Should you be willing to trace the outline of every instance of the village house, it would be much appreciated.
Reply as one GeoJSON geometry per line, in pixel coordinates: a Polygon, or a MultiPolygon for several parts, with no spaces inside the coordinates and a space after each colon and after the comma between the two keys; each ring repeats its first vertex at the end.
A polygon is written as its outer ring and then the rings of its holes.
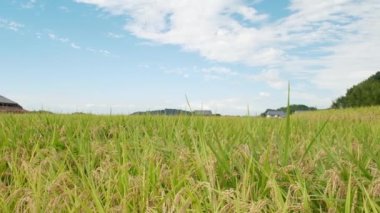
{"type": "Polygon", "coordinates": [[[24,112],[24,109],[17,103],[5,97],[0,95],[0,112],[24,112]]]}
{"type": "Polygon", "coordinates": [[[286,116],[286,113],[282,111],[278,110],[275,110],[270,109],[266,110],[263,114],[263,116],[264,116],[268,118],[282,118],[286,116]]]}

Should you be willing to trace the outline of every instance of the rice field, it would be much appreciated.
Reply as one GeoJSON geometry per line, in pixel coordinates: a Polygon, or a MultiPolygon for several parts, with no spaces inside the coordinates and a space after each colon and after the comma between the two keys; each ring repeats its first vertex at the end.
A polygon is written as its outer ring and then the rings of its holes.
{"type": "Polygon", "coordinates": [[[290,120],[243,117],[149,116],[98,116],[94,115],[0,114],[0,212],[380,212],[380,107],[354,109],[321,111],[291,115],[290,120]]]}

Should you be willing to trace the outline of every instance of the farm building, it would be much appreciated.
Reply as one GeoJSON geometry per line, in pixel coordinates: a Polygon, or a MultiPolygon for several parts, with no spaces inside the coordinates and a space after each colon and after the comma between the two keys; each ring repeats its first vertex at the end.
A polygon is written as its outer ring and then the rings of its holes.
{"type": "Polygon", "coordinates": [[[286,113],[282,111],[278,110],[273,110],[269,109],[267,110],[262,114],[266,117],[269,118],[273,117],[271,118],[282,118],[286,116],[286,113]]]}
{"type": "Polygon", "coordinates": [[[11,100],[0,95],[0,112],[23,112],[24,110],[19,104],[11,100]]]}

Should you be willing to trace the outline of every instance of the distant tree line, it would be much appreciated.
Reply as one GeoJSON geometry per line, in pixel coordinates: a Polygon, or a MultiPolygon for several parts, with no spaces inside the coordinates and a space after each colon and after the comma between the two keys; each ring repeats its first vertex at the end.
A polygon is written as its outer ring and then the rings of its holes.
{"type": "MultiPolygon", "coordinates": [[[[315,107],[310,107],[305,105],[299,104],[294,104],[289,106],[290,108],[290,112],[291,114],[297,111],[313,111],[318,109],[315,107]]],[[[283,107],[280,108],[276,110],[278,110],[282,111],[287,112],[287,106],[283,107]]]]}
{"type": "Polygon", "coordinates": [[[345,96],[340,97],[332,103],[332,108],[339,108],[356,107],[369,106],[380,105],[380,71],[373,75],[366,80],[358,84],[347,90],[347,92],[345,96]]]}
{"type": "MultiPolygon", "coordinates": [[[[313,111],[318,109],[315,107],[311,107],[301,104],[293,104],[289,106],[290,110],[290,114],[292,114],[297,111],[313,111]]],[[[273,110],[275,109],[268,109],[263,113],[260,115],[265,117],[266,116],[268,111],[281,111],[285,113],[287,112],[287,106],[273,110]]]]}

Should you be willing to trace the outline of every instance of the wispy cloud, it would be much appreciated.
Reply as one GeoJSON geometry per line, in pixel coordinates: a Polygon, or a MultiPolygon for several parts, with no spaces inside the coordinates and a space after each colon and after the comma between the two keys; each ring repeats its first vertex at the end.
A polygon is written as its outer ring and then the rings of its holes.
{"type": "Polygon", "coordinates": [[[291,101],[293,103],[302,103],[319,108],[324,108],[331,105],[332,101],[330,98],[325,96],[313,94],[307,91],[303,91],[293,90],[290,95],[291,101]]]}
{"type": "Polygon", "coordinates": [[[234,77],[238,78],[242,78],[243,76],[242,74],[231,69],[226,67],[221,66],[201,67],[197,67],[196,66],[192,67],[170,68],[164,67],[160,67],[160,70],[164,71],[162,73],[180,76],[185,78],[189,78],[190,76],[195,75],[199,76],[205,79],[206,80],[230,80],[234,77]]]}
{"type": "Polygon", "coordinates": [[[72,41],[70,38],[59,35],[55,33],[50,30],[46,31],[35,31],[30,29],[26,29],[24,25],[15,21],[10,20],[0,17],[0,29],[2,28],[16,32],[20,32],[23,28],[24,29],[26,30],[22,31],[27,33],[25,34],[30,34],[38,39],[47,39],[52,41],[61,43],[67,45],[67,46],[77,50],[85,50],[85,51],[109,57],[118,57],[118,56],[111,53],[111,51],[105,49],[101,49],[89,47],[83,48],[83,45],[79,45],[78,42],[72,41]]]}
{"type": "Polygon", "coordinates": [[[116,57],[118,56],[113,55],[110,51],[102,49],[97,49],[89,47],[88,47],[84,49],[86,50],[86,51],[97,54],[100,54],[104,56],[116,57]]]}
{"type": "Polygon", "coordinates": [[[333,95],[342,91],[349,86],[365,78],[380,67],[379,53],[380,42],[380,0],[339,0],[335,1],[325,0],[316,2],[311,0],[291,0],[288,7],[290,15],[271,22],[267,19],[272,15],[262,13],[244,1],[230,0],[200,1],[202,0],[184,1],[168,0],[146,1],[133,0],[125,1],[75,0],[78,2],[92,4],[115,15],[124,15],[130,17],[124,28],[137,37],[161,44],[172,44],[177,45],[188,51],[196,52],[205,58],[221,62],[239,62],[263,70],[278,70],[261,73],[252,78],[265,80],[277,88],[283,87],[283,83],[278,74],[285,74],[288,78],[292,76],[301,76],[310,83],[331,90],[333,95]],[[236,19],[237,14],[242,19],[236,19]]]}
{"type": "MultiPolygon", "coordinates": [[[[161,67],[160,69],[166,74],[176,75],[181,77],[188,78],[193,75],[200,77],[208,81],[216,81],[223,80],[233,82],[250,82],[254,81],[263,83],[271,88],[281,90],[287,87],[287,82],[281,78],[279,71],[274,69],[264,70],[257,74],[243,73],[224,66],[211,66],[209,67],[189,67],[173,68],[161,67]]],[[[259,96],[264,96],[263,94],[259,94],[259,96]]]]}
{"type": "Polygon", "coordinates": [[[258,74],[247,75],[246,77],[249,79],[256,81],[264,82],[268,84],[271,87],[277,89],[282,89],[286,87],[286,81],[282,80],[279,75],[279,72],[275,70],[271,69],[273,70],[265,70],[258,74]]]}
{"type": "Polygon", "coordinates": [[[205,79],[209,80],[213,80],[217,79],[221,80],[229,78],[233,76],[237,76],[239,73],[228,68],[219,66],[213,66],[215,67],[210,67],[201,69],[200,72],[204,77],[205,79]]]}
{"type": "Polygon", "coordinates": [[[68,7],[64,6],[59,6],[58,9],[63,12],[65,13],[69,13],[70,11],[70,9],[68,7]]]}
{"type": "Polygon", "coordinates": [[[50,39],[54,41],[57,41],[63,43],[67,43],[71,40],[70,39],[63,37],[61,37],[53,33],[49,33],[47,34],[49,38],[50,39]]]}
{"type": "Polygon", "coordinates": [[[82,48],[78,45],[74,43],[71,43],[70,46],[75,49],[80,49],[82,48]]]}
{"type": "Polygon", "coordinates": [[[21,7],[25,9],[30,9],[34,8],[37,3],[37,0],[26,0],[28,1],[23,1],[25,2],[21,3],[21,7]]]}
{"type": "Polygon", "coordinates": [[[98,54],[109,57],[117,57],[117,56],[112,54],[109,50],[93,48],[91,47],[87,47],[83,48],[83,45],[79,45],[78,43],[73,41],[69,38],[61,36],[51,32],[47,33],[36,33],[36,37],[40,39],[44,37],[45,36],[51,40],[57,42],[64,44],[74,49],[78,50],[82,50],[96,54],[98,54]]]}
{"type": "Polygon", "coordinates": [[[266,15],[260,13],[253,8],[245,6],[242,2],[222,0],[216,1],[172,1],[128,1],[129,2],[120,1],[76,0],[79,2],[94,4],[109,11],[114,14],[126,14],[131,17],[131,21],[124,27],[133,34],[139,37],[152,41],[165,44],[174,44],[182,46],[186,50],[199,52],[201,55],[213,60],[234,62],[243,60],[247,63],[249,60],[258,59],[255,61],[273,61],[277,55],[282,54],[274,48],[261,47],[260,41],[265,41],[267,36],[255,36],[257,30],[243,27],[239,22],[230,16],[238,14],[248,21],[253,23],[264,20],[266,15]],[[199,5],[202,5],[202,9],[199,9],[199,5]]]}
{"type": "MultiPolygon", "coordinates": [[[[50,40],[59,42],[65,44],[66,44],[72,48],[75,49],[81,49],[81,46],[77,45],[76,43],[71,41],[69,38],[63,37],[60,36],[53,33],[48,33],[47,35],[50,40]]],[[[38,36],[40,39],[42,34],[40,32],[37,36],[38,36]]]]}
{"type": "Polygon", "coordinates": [[[125,35],[113,33],[112,32],[108,32],[107,35],[108,38],[119,39],[123,38],[124,36],[125,35]]]}
{"type": "Polygon", "coordinates": [[[0,17],[0,28],[2,28],[13,31],[17,32],[21,30],[20,29],[24,28],[24,25],[17,22],[5,19],[0,17]]]}
{"type": "Polygon", "coordinates": [[[189,78],[190,76],[191,71],[188,70],[190,69],[182,68],[170,69],[163,67],[161,67],[161,71],[162,69],[164,73],[167,74],[180,76],[184,78],[189,78]]]}
{"type": "Polygon", "coordinates": [[[260,92],[259,95],[259,97],[269,97],[272,95],[270,93],[266,92],[260,92]]]}

